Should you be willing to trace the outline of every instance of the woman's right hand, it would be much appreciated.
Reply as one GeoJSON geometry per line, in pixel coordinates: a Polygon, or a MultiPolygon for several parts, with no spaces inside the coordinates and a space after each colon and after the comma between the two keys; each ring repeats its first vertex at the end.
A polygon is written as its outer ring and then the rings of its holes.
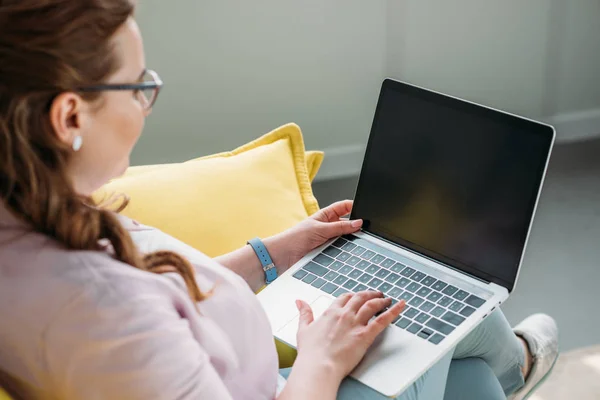
{"type": "Polygon", "coordinates": [[[296,304],[299,310],[299,325],[297,337],[298,347],[298,361],[307,360],[316,367],[315,363],[322,363],[326,368],[330,368],[335,378],[341,380],[351,372],[364,356],[369,347],[375,339],[402,311],[405,305],[404,300],[398,303],[373,319],[376,314],[391,304],[391,298],[383,298],[382,292],[372,291],[364,291],[355,294],[347,293],[337,298],[327,310],[315,322],[310,306],[305,302],[298,300],[296,304]]]}

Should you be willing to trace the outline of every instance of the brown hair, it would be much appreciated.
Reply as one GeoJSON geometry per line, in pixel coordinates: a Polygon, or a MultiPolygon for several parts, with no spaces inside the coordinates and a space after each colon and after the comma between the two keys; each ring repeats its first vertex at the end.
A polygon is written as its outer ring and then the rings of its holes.
{"type": "MultiPolygon", "coordinates": [[[[66,164],[73,151],[55,135],[49,119],[49,110],[56,95],[84,86],[99,84],[118,69],[120,61],[112,52],[112,37],[134,12],[133,0],[0,0],[0,196],[8,209],[38,231],[52,237],[69,249],[105,251],[98,241],[105,238],[111,243],[116,259],[137,268],[156,273],[177,272],[183,277],[191,298],[197,302],[205,298],[196,285],[192,266],[183,257],[171,252],[160,252],[141,256],[128,233],[120,223],[113,212],[96,205],[92,198],[76,193],[66,173],[66,164]]],[[[100,95],[96,93],[85,93],[81,96],[88,101],[97,100],[100,95]]],[[[125,202],[118,211],[125,207],[125,202]]]]}

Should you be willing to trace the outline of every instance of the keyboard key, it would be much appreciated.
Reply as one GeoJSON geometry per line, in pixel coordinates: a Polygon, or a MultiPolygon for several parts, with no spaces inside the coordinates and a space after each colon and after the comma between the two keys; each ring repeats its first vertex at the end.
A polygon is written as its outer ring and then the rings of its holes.
{"type": "Polygon", "coordinates": [[[463,290],[459,290],[453,297],[454,298],[462,301],[469,296],[469,293],[463,290]]]}
{"type": "Polygon", "coordinates": [[[422,285],[430,287],[436,282],[436,279],[430,276],[426,276],[421,282],[422,285]]]}
{"type": "Polygon", "coordinates": [[[420,312],[416,309],[411,307],[406,307],[402,314],[403,315],[408,318],[415,318],[419,313],[420,312]]]}
{"type": "Polygon", "coordinates": [[[426,340],[429,338],[430,334],[431,331],[427,330],[423,329],[425,330],[421,330],[417,335],[417,336],[422,338],[426,340]]]}
{"type": "Polygon", "coordinates": [[[393,287],[394,286],[386,282],[384,282],[376,289],[382,292],[382,293],[386,293],[392,289],[393,287]]]}
{"type": "Polygon", "coordinates": [[[453,311],[457,312],[461,310],[463,308],[464,304],[463,304],[459,301],[457,300],[453,302],[448,308],[453,311]]]}
{"type": "Polygon", "coordinates": [[[316,275],[321,277],[325,275],[328,271],[328,269],[322,266],[311,261],[303,267],[303,269],[316,275]]]}
{"type": "Polygon", "coordinates": [[[337,238],[337,240],[331,244],[334,245],[336,247],[341,247],[347,243],[349,242],[346,239],[342,238],[337,238]]]}
{"type": "Polygon", "coordinates": [[[297,279],[301,279],[305,277],[305,276],[309,273],[305,271],[301,269],[302,270],[299,270],[293,274],[293,277],[297,279]]]}
{"type": "Polygon", "coordinates": [[[353,280],[349,279],[351,280],[346,281],[343,285],[344,288],[351,290],[356,286],[357,286],[357,282],[353,280]]]}
{"type": "Polygon", "coordinates": [[[435,318],[432,318],[427,321],[426,326],[446,335],[450,334],[455,328],[452,326],[435,318]]]}
{"type": "Polygon", "coordinates": [[[362,271],[358,269],[354,269],[353,271],[348,274],[349,277],[353,279],[358,279],[363,273],[362,271]]]}
{"type": "Polygon", "coordinates": [[[311,274],[307,274],[302,280],[303,282],[311,284],[317,277],[316,276],[311,274]]]}
{"type": "Polygon", "coordinates": [[[415,318],[415,321],[420,323],[423,324],[431,317],[427,314],[422,312],[415,318]]]}
{"type": "Polygon", "coordinates": [[[396,273],[400,273],[405,267],[406,266],[400,263],[397,263],[390,267],[390,270],[396,273]]]}
{"type": "Polygon", "coordinates": [[[442,292],[442,293],[448,296],[451,296],[459,289],[451,285],[448,285],[442,292]]]}
{"type": "Polygon", "coordinates": [[[434,304],[428,301],[425,301],[419,308],[419,309],[426,312],[430,312],[435,306],[434,304]]]}
{"type": "Polygon", "coordinates": [[[405,289],[411,292],[416,293],[421,287],[422,286],[415,282],[413,282],[405,289]]]}
{"type": "Polygon", "coordinates": [[[351,254],[346,252],[343,252],[335,258],[339,259],[338,260],[346,262],[351,256],[351,254]]]}
{"type": "Polygon", "coordinates": [[[386,259],[385,258],[385,257],[379,254],[376,254],[370,261],[375,264],[379,264],[386,259]]]}
{"type": "Polygon", "coordinates": [[[370,250],[366,250],[361,256],[362,258],[366,260],[370,260],[376,253],[370,250]]]}
{"type": "Polygon", "coordinates": [[[344,267],[342,266],[346,265],[339,261],[334,261],[329,267],[329,269],[336,271],[340,269],[338,268],[344,267]]]}
{"type": "Polygon", "coordinates": [[[361,260],[361,259],[355,256],[351,256],[346,262],[346,264],[353,266],[357,265],[361,260]]]}
{"type": "Polygon", "coordinates": [[[410,280],[406,278],[402,277],[399,281],[396,282],[396,285],[403,288],[407,286],[410,282],[410,280]]]}
{"type": "Polygon", "coordinates": [[[395,283],[400,277],[400,276],[394,273],[390,273],[385,279],[387,282],[391,283],[395,283]]]}
{"type": "Polygon", "coordinates": [[[376,288],[382,284],[383,282],[382,280],[377,278],[373,278],[372,280],[367,283],[367,285],[373,288],[376,288]]]}
{"type": "Polygon", "coordinates": [[[407,267],[403,270],[402,269],[401,275],[408,277],[412,275],[415,271],[413,268],[407,267]]]}
{"type": "Polygon", "coordinates": [[[391,268],[395,263],[396,265],[396,261],[388,258],[389,259],[384,260],[380,265],[386,268],[391,268]]]}
{"type": "Polygon", "coordinates": [[[338,255],[342,253],[342,251],[335,247],[330,246],[323,251],[323,253],[329,256],[334,258],[338,256],[338,255]]]}
{"type": "Polygon", "coordinates": [[[415,334],[421,330],[422,329],[422,325],[416,323],[412,323],[407,329],[408,332],[415,334]]]}
{"type": "Polygon", "coordinates": [[[445,296],[440,300],[439,299],[438,304],[444,307],[446,307],[452,303],[453,301],[453,299],[449,297],[445,296]]]}
{"type": "Polygon", "coordinates": [[[332,245],[337,247],[340,248],[347,243],[347,240],[344,239],[340,237],[335,241],[332,244],[332,245]]]}
{"type": "Polygon", "coordinates": [[[441,298],[442,298],[442,294],[434,291],[428,297],[427,295],[427,299],[435,303],[436,302],[441,298]]]}
{"type": "Polygon", "coordinates": [[[338,297],[343,294],[346,293],[348,293],[348,290],[342,288],[338,288],[333,294],[333,296],[338,297]]]}
{"type": "Polygon", "coordinates": [[[348,278],[342,275],[340,275],[332,282],[334,283],[341,286],[342,285],[348,280],[348,278]]]}
{"type": "Polygon", "coordinates": [[[441,335],[437,333],[436,333],[428,339],[432,343],[437,345],[438,344],[444,339],[444,336],[441,335]]]}
{"type": "Polygon", "coordinates": [[[329,271],[324,277],[325,280],[330,281],[334,281],[339,275],[338,273],[333,271],[329,271]]]}
{"type": "Polygon", "coordinates": [[[313,258],[313,261],[317,262],[319,264],[324,266],[328,266],[334,262],[333,258],[330,257],[324,254],[318,254],[317,256],[313,258]]]}
{"type": "Polygon", "coordinates": [[[354,249],[356,246],[356,245],[350,242],[348,242],[342,246],[342,249],[346,251],[350,251],[354,249]]]}
{"type": "Polygon", "coordinates": [[[375,275],[381,268],[373,264],[371,264],[365,271],[369,273],[370,274],[375,275]]]}
{"type": "Polygon", "coordinates": [[[393,287],[388,293],[388,296],[392,297],[397,299],[402,294],[403,290],[397,287],[393,287]]]}
{"type": "Polygon", "coordinates": [[[366,270],[371,264],[370,262],[363,260],[356,265],[356,268],[359,268],[361,270],[366,270]]]}
{"type": "Polygon", "coordinates": [[[426,274],[423,273],[419,271],[418,271],[409,277],[414,281],[419,282],[424,278],[426,277],[426,274]]]}
{"type": "Polygon", "coordinates": [[[465,318],[454,313],[450,311],[448,311],[443,315],[441,319],[452,324],[453,325],[457,326],[464,322],[465,318]]]}
{"type": "Polygon", "coordinates": [[[475,309],[469,306],[465,306],[460,312],[460,314],[466,317],[468,317],[474,313],[475,311],[475,309]]]}
{"type": "Polygon", "coordinates": [[[440,280],[438,280],[433,284],[432,288],[437,291],[442,291],[447,285],[446,283],[440,280]]]}
{"type": "Polygon", "coordinates": [[[407,302],[415,296],[411,293],[406,291],[400,295],[399,300],[405,300],[407,302]]]}
{"type": "Polygon", "coordinates": [[[381,279],[384,279],[390,272],[384,269],[380,269],[375,275],[377,277],[381,279]]]}
{"type": "Polygon", "coordinates": [[[356,292],[364,291],[368,289],[366,285],[362,284],[358,284],[358,285],[354,287],[353,291],[356,292]]]}
{"type": "Polygon", "coordinates": [[[434,334],[434,331],[428,328],[423,328],[421,332],[425,333],[428,336],[432,336],[430,335],[434,334]]]}
{"type": "Polygon", "coordinates": [[[439,318],[445,311],[445,309],[441,307],[437,306],[431,312],[432,315],[439,318]]]}
{"type": "Polygon", "coordinates": [[[400,327],[400,328],[404,329],[409,326],[411,322],[409,319],[405,318],[401,318],[396,324],[396,326],[400,327]]]}
{"type": "Polygon", "coordinates": [[[475,307],[473,308],[478,308],[485,303],[485,300],[478,297],[474,295],[470,295],[465,301],[465,303],[469,305],[475,307]]]}
{"type": "Polygon", "coordinates": [[[360,246],[358,246],[352,250],[351,253],[352,254],[356,256],[359,256],[366,251],[366,249],[360,246]]]}
{"type": "Polygon", "coordinates": [[[426,287],[423,287],[417,291],[417,294],[422,297],[426,297],[431,293],[431,289],[430,289],[426,287]]]}
{"type": "Polygon", "coordinates": [[[390,307],[393,306],[398,303],[398,300],[393,298],[391,298],[391,303],[390,307]]]}
{"type": "Polygon", "coordinates": [[[341,274],[345,275],[349,275],[353,270],[354,272],[354,268],[350,267],[352,266],[344,265],[338,272],[341,274]]]}
{"type": "Polygon", "coordinates": [[[323,291],[329,294],[332,294],[338,287],[339,286],[335,285],[332,283],[327,282],[327,283],[320,288],[323,291]]]}
{"type": "Polygon", "coordinates": [[[411,306],[418,307],[425,301],[423,299],[417,296],[414,297],[407,303],[410,304],[411,306]]]}
{"type": "Polygon", "coordinates": [[[319,288],[325,284],[326,282],[325,280],[321,278],[317,278],[312,284],[313,287],[319,288]]]}
{"type": "Polygon", "coordinates": [[[358,280],[360,282],[365,284],[369,282],[373,277],[372,275],[365,273],[359,277],[358,280]]]}

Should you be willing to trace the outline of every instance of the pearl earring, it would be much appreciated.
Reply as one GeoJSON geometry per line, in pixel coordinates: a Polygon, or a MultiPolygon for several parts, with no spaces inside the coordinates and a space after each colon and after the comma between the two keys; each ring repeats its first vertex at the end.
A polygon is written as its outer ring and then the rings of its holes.
{"type": "Polygon", "coordinates": [[[73,141],[72,146],[72,147],[75,152],[79,151],[82,146],[82,144],[83,140],[81,136],[76,136],[73,141]]]}

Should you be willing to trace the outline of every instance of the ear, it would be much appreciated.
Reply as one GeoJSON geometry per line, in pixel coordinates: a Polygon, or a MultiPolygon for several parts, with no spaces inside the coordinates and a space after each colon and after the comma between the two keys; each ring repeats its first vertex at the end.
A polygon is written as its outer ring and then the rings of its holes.
{"type": "Polygon", "coordinates": [[[82,112],[86,102],[78,94],[71,92],[65,92],[58,95],[53,101],[51,106],[49,115],[51,124],[56,135],[66,145],[71,146],[76,136],[81,136],[82,124],[82,112]]]}

